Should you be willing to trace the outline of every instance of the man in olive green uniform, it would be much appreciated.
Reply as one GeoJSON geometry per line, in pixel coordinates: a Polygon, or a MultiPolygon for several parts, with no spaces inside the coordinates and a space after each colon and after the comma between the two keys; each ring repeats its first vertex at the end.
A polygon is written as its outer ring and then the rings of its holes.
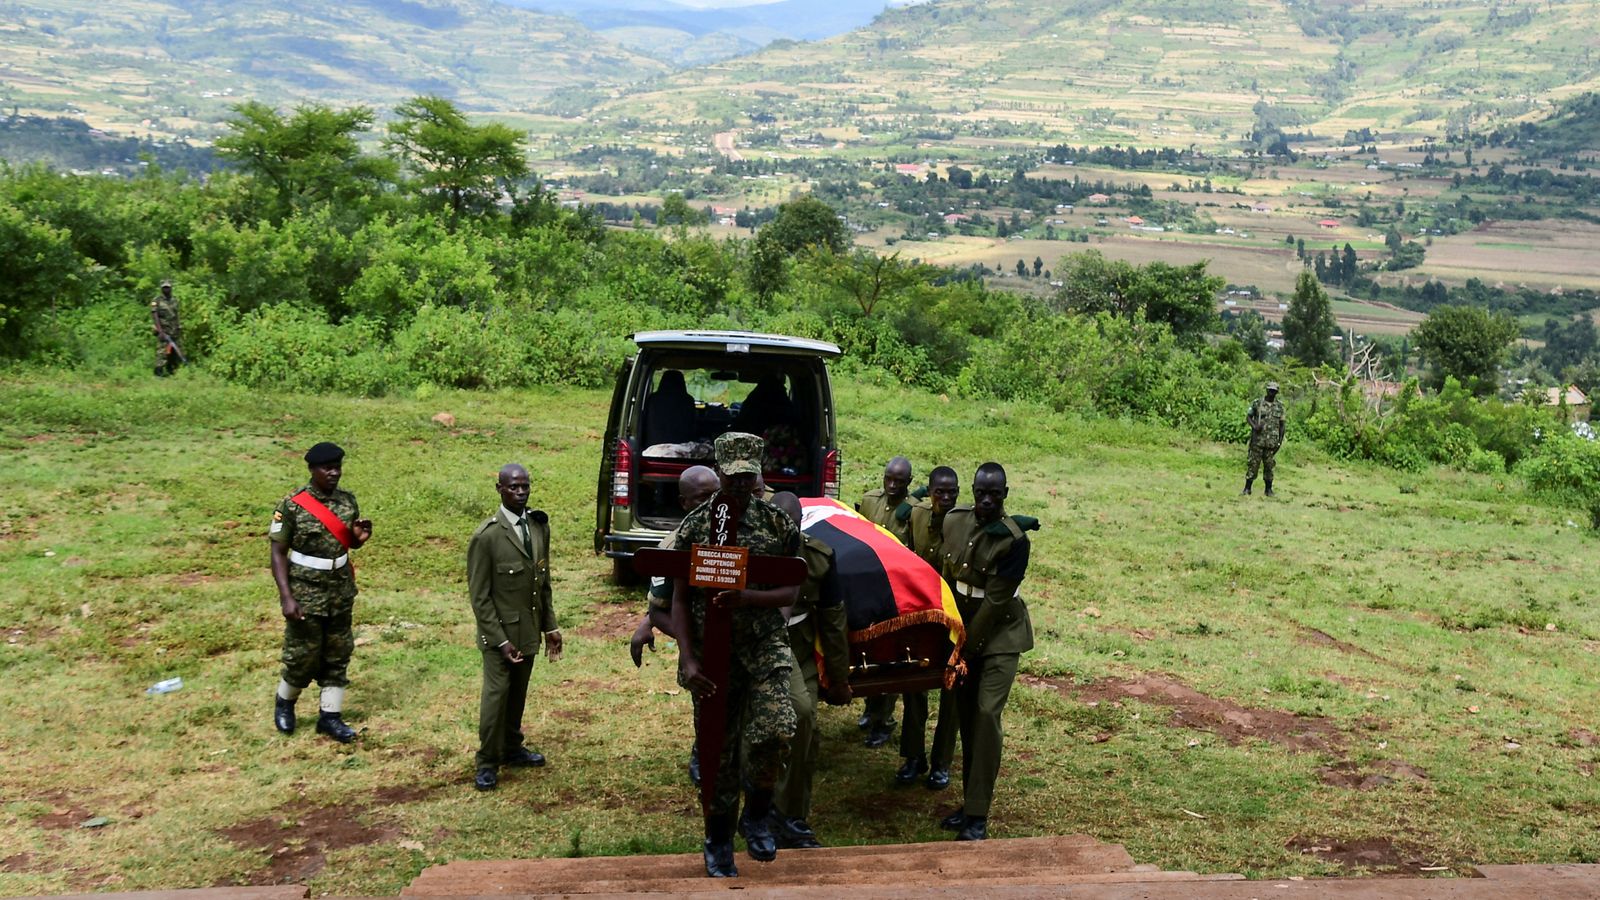
{"type": "MultiPolygon", "coordinates": [[[[822,847],[808,821],[812,799],[812,788],[821,747],[821,736],[816,723],[818,701],[825,696],[829,705],[844,705],[850,701],[847,626],[832,548],[822,541],[802,532],[801,555],[807,563],[807,577],[793,606],[786,609],[789,644],[797,663],[790,676],[789,691],[796,715],[796,727],[789,762],[777,785],[772,827],[779,847],[800,849],[822,847]],[[828,688],[822,692],[816,656],[821,650],[828,688]]],[[[801,504],[795,494],[784,492],[775,496],[773,504],[789,515],[799,527],[802,516],[801,504]]]]}
{"type": "Polygon", "coordinates": [[[151,302],[153,330],[156,336],[155,373],[159,378],[174,373],[182,361],[180,351],[176,348],[181,347],[181,327],[177,302],[172,293],[172,282],[164,280],[160,286],[160,293],[151,302]]]}
{"type": "Polygon", "coordinates": [[[479,715],[480,745],[476,755],[475,788],[483,792],[497,787],[499,766],[536,767],[546,765],[544,756],[525,747],[521,725],[534,658],[543,638],[552,663],[560,658],[563,644],[554,613],[550,581],[548,516],[542,511],[527,509],[531,481],[523,465],[507,464],[498,473],[496,487],[502,501],[499,510],[475,530],[467,551],[467,573],[470,601],[477,625],[478,645],[482,655],[482,686],[479,715]]]}
{"type": "Polygon", "coordinates": [[[1275,455],[1283,441],[1285,426],[1285,411],[1283,403],[1276,398],[1280,386],[1275,382],[1268,382],[1265,396],[1253,401],[1245,418],[1251,430],[1247,454],[1247,475],[1242,495],[1249,495],[1259,467],[1264,478],[1265,496],[1273,496],[1273,482],[1275,466],[1275,455]]]}
{"type": "MultiPolygon", "coordinates": [[[[939,696],[938,719],[934,735],[931,765],[925,751],[925,737],[928,714],[928,692],[904,693],[905,713],[899,748],[904,762],[896,774],[896,783],[904,785],[913,784],[924,770],[928,772],[925,784],[931,791],[948,787],[958,727],[954,691],[940,690],[939,696]]],[[[943,525],[949,511],[954,508],[959,497],[959,480],[955,469],[941,465],[930,472],[927,502],[916,503],[907,510],[911,535],[910,548],[937,571],[941,570],[943,555],[943,525]]]]}
{"type": "Polygon", "coordinates": [[[973,506],[954,508],[945,518],[943,530],[943,575],[952,587],[967,633],[964,655],[969,671],[956,688],[963,761],[963,806],[941,821],[941,827],[958,832],[957,840],[985,840],[987,819],[1000,766],[1003,741],[1002,714],[1018,669],[1020,654],[1033,648],[1033,635],[1028,611],[1018,591],[1028,564],[1030,548],[1026,531],[1038,528],[1037,519],[1005,514],[1004,502],[1008,494],[1005,471],[998,463],[988,462],[978,468],[972,486],[973,506]]]}
{"type": "MultiPolygon", "coordinates": [[[[671,603],[673,588],[672,582],[662,577],[653,577],[646,593],[647,609],[630,640],[630,656],[636,668],[642,667],[644,648],[655,652],[654,634],[657,630],[677,640],[671,631],[671,603]]],[[[690,467],[680,474],[678,486],[680,507],[687,513],[710,499],[720,487],[720,481],[715,471],[709,467],[698,465],[690,467]]],[[[688,771],[691,782],[698,786],[700,779],[697,750],[692,746],[689,758],[688,771]]],[[[657,545],[663,549],[671,549],[676,539],[676,529],[657,545]]]]}
{"type": "MultiPolygon", "coordinates": [[[[746,588],[711,591],[690,587],[686,578],[675,578],[672,605],[673,633],[690,638],[679,642],[679,682],[695,696],[697,733],[702,724],[698,706],[718,688],[701,673],[700,661],[708,604],[730,609],[732,617],[723,747],[711,807],[707,812],[703,856],[708,876],[735,877],[732,836],[742,783],[748,801],[737,823],[751,857],[760,861],[775,859],[777,848],[769,823],[775,786],[786,762],[797,722],[788,687],[795,662],[782,609],[795,604],[799,586],[746,588]]],[[[749,549],[751,556],[794,556],[800,549],[800,529],[788,515],[757,495],[764,445],[757,435],[730,431],[715,439],[715,454],[723,492],[747,504],[731,542],[749,549]]],[[[687,551],[695,544],[712,544],[714,498],[690,512],[679,526],[673,549],[687,551]]]]}
{"type": "Polygon", "coordinates": [[[371,538],[372,522],[361,517],[355,495],[339,489],[344,451],[332,442],[320,442],[305,454],[311,481],[279,503],[269,528],[270,564],[285,622],[281,679],[275,697],[274,724],[281,733],[292,734],[296,727],[295,700],[314,679],[321,688],[320,713],[315,730],[345,744],[354,740],[357,733],[342,720],[343,701],[348,682],[347,668],[354,646],[352,615],[357,590],[349,553],[371,538]]]}
{"type": "MultiPolygon", "coordinates": [[[[908,494],[912,476],[912,468],[908,459],[897,455],[887,463],[883,472],[882,487],[866,492],[856,506],[856,510],[867,519],[891,532],[903,544],[910,546],[911,541],[909,517],[896,514],[908,511],[913,502],[908,494]]],[[[858,727],[869,731],[864,743],[869,747],[883,746],[891,739],[894,723],[893,716],[897,694],[883,694],[868,698],[865,702],[865,712],[858,722],[858,727]]]]}

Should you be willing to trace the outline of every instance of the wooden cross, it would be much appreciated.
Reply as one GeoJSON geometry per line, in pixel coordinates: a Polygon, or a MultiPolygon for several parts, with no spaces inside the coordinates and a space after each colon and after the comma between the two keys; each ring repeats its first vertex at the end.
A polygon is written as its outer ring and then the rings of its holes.
{"type": "MultiPolygon", "coordinates": [[[[633,565],[640,575],[686,579],[691,586],[713,591],[744,588],[749,583],[783,586],[800,585],[807,576],[807,566],[803,558],[753,555],[735,543],[747,500],[722,492],[711,500],[713,543],[695,545],[688,551],[647,548],[635,552],[633,565]]],[[[703,641],[701,647],[701,672],[717,689],[700,700],[696,742],[701,775],[700,794],[703,815],[710,815],[725,740],[728,715],[727,698],[732,651],[731,642],[732,610],[709,602],[706,607],[703,641]]],[[[677,640],[690,641],[688,635],[679,635],[677,640]]]]}

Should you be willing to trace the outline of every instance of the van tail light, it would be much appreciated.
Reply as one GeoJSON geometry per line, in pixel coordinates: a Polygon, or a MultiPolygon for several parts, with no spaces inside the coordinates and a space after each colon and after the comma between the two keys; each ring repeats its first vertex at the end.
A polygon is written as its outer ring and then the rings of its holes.
{"type": "Polygon", "coordinates": [[[834,499],[838,499],[839,493],[841,457],[839,448],[828,450],[824,457],[822,467],[822,492],[824,496],[834,499]]]}
{"type": "Polygon", "coordinates": [[[616,445],[613,462],[612,506],[629,507],[631,503],[631,484],[632,452],[627,440],[619,440],[616,445]]]}

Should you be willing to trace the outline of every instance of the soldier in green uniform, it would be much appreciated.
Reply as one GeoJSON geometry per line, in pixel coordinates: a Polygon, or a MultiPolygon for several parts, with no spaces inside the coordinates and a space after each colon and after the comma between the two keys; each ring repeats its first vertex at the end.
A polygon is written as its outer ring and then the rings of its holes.
{"type": "Polygon", "coordinates": [[[497,787],[499,766],[538,767],[545,765],[545,756],[525,747],[521,724],[533,662],[543,639],[551,662],[559,660],[563,645],[553,606],[550,580],[548,516],[541,510],[529,510],[530,478],[524,466],[513,463],[500,468],[495,486],[502,501],[499,509],[473,532],[466,555],[469,596],[477,627],[477,643],[482,655],[482,687],[479,714],[480,745],[476,755],[475,788],[483,792],[497,787]]]}
{"type": "MultiPolygon", "coordinates": [[[[771,825],[779,847],[800,849],[822,847],[809,823],[814,776],[821,749],[821,736],[816,724],[818,699],[825,697],[829,705],[846,705],[850,700],[847,623],[838,584],[833,549],[819,539],[802,533],[801,555],[807,563],[807,575],[795,604],[784,611],[788,622],[788,642],[797,662],[789,681],[789,693],[796,712],[796,726],[789,763],[778,783],[771,825]],[[828,688],[823,692],[816,656],[821,651],[828,688]]],[[[777,493],[772,503],[790,516],[798,527],[802,514],[799,498],[790,492],[777,493]]]]}
{"type": "Polygon", "coordinates": [[[342,720],[343,701],[348,682],[347,669],[354,645],[352,615],[357,590],[349,553],[371,539],[372,522],[361,517],[355,495],[339,489],[344,451],[332,442],[320,442],[304,455],[311,482],[283,499],[274,512],[269,529],[271,571],[278,590],[285,630],[282,654],[282,676],[276,693],[274,723],[279,732],[291,734],[296,728],[295,704],[300,692],[314,680],[320,685],[320,714],[315,730],[345,744],[356,739],[356,732],[342,720]]]}
{"type": "Polygon", "coordinates": [[[177,299],[173,297],[171,280],[163,280],[160,286],[160,293],[150,302],[153,330],[156,336],[155,375],[163,377],[176,372],[182,360],[177,347],[181,347],[181,326],[177,299]]]}
{"type": "MultiPolygon", "coordinates": [[[[636,668],[642,667],[644,648],[655,652],[654,633],[658,630],[676,640],[676,636],[672,633],[671,614],[672,583],[661,577],[653,577],[646,593],[647,609],[630,640],[630,656],[636,668]]],[[[720,487],[720,481],[715,471],[709,467],[698,465],[688,468],[680,474],[678,486],[680,507],[687,513],[710,499],[720,487]]],[[[688,771],[691,782],[698,786],[700,780],[697,750],[692,747],[689,755],[688,771]]],[[[658,544],[661,549],[671,549],[676,537],[676,529],[658,544]]]]}
{"type": "MultiPolygon", "coordinates": [[[[790,674],[796,665],[782,608],[795,605],[799,587],[758,587],[710,592],[689,586],[685,578],[676,578],[672,603],[673,633],[691,638],[679,641],[679,682],[700,702],[717,689],[701,672],[700,661],[708,603],[732,609],[726,731],[713,801],[706,818],[704,860],[708,876],[735,877],[732,837],[741,784],[747,788],[747,804],[737,823],[751,857],[763,862],[775,858],[777,846],[769,825],[773,796],[796,727],[794,707],[789,695],[790,674]]],[[[715,439],[715,456],[724,491],[748,502],[733,541],[757,556],[793,556],[800,550],[800,529],[788,515],[755,494],[760,477],[763,443],[759,436],[731,431],[715,439]]],[[[693,545],[713,542],[712,500],[690,512],[679,526],[673,549],[686,551],[693,545]]]]}
{"type": "Polygon", "coordinates": [[[1036,518],[1007,515],[1003,504],[1008,494],[1005,470],[997,463],[987,462],[978,468],[972,485],[973,505],[948,512],[943,525],[943,574],[953,590],[967,633],[964,655],[969,671],[956,688],[963,761],[963,805],[940,822],[940,827],[957,832],[957,840],[985,840],[987,819],[1001,762],[1003,740],[1002,715],[1018,670],[1020,654],[1033,648],[1033,633],[1027,608],[1018,591],[1028,565],[1030,549],[1026,531],[1039,527],[1036,518]]]}
{"type": "Polygon", "coordinates": [[[1268,382],[1264,397],[1253,401],[1247,414],[1246,421],[1251,430],[1247,454],[1247,473],[1242,495],[1252,494],[1252,485],[1259,468],[1264,478],[1265,496],[1274,496],[1273,487],[1275,456],[1283,441],[1285,426],[1285,412],[1283,403],[1276,398],[1280,386],[1275,382],[1268,382]]]}
{"type": "MultiPolygon", "coordinates": [[[[899,749],[904,762],[896,774],[896,783],[903,785],[913,784],[924,771],[928,772],[925,784],[931,791],[948,787],[958,726],[954,692],[941,689],[933,744],[931,766],[925,751],[925,737],[928,714],[928,692],[904,694],[905,713],[899,749]]],[[[948,513],[954,508],[959,497],[959,480],[955,469],[941,465],[930,472],[927,501],[906,508],[911,534],[910,548],[938,571],[943,566],[943,525],[948,513]]]]}
{"type": "MultiPolygon", "coordinates": [[[[883,472],[882,487],[866,492],[856,506],[856,510],[867,519],[889,531],[905,545],[911,546],[910,519],[896,514],[908,510],[914,502],[908,495],[913,470],[908,459],[902,456],[894,456],[886,465],[883,472]]],[[[869,747],[882,746],[890,740],[893,731],[896,694],[883,694],[868,698],[865,702],[865,710],[857,726],[869,732],[864,744],[869,747]]]]}

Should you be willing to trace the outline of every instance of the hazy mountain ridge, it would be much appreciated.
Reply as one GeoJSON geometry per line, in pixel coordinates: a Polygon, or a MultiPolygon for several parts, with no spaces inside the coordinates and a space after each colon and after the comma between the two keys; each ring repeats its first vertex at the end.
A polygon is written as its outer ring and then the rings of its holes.
{"type": "Polygon", "coordinates": [[[1208,146],[1236,142],[1257,124],[1257,103],[1278,107],[1274,115],[1294,127],[1337,137],[1352,126],[1435,134],[1547,113],[1561,97],[1600,87],[1600,52],[1589,46],[1595,5],[1583,2],[1491,6],[1459,0],[1374,0],[1358,7],[1293,0],[1090,0],[1066,6],[1044,0],[941,0],[887,11],[866,28],[814,44],[786,45],[677,75],[629,91],[610,108],[649,121],[670,111],[728,124],[731,109],[758,109],[797,129],[935,117],[956,134],[1208,146]]]}
{"type": "Polygon", "coordinates": [[[278,104],[312,101],[385,107],[420,92],[440,93],[475,111],[517,112],[553,89],[587,83],[628,81],[665,72],[663,64],[604,40],[573,20],[531,12],[484,0],[349,0],[339,3],[251,0],[106,0],[92,16],[64,2],[37,2],[0,8],[0,72],[5,76],[2,102],[28,110],[81,115],[97,124],[125,129],[147,120],[155,132],[210,134],[231,103],[248,98],[278,104]]]}

